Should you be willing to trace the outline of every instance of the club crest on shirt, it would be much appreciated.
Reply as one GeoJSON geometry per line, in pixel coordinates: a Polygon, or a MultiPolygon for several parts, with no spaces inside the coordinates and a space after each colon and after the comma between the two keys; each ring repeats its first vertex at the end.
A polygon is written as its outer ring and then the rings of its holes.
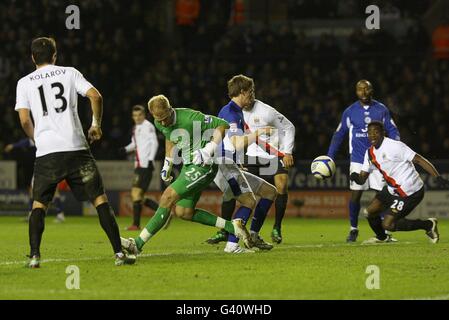
{"type": "Polygon", "coordinates": [[[254,123],[257,124],[261,123],[260,122],[260,119],[257,117],[254,118],[254,123]]]}
{"type": "Polygon", "coordinates": [[[208,124],[211,123],[212,119],[210,115],[205,115],[204,119],[204,123],[208,124]]]}
{"type": "Polygon", "coordinates": [[[365,117],[364,122],[365,120],[366,125],[367,124],[371,123],[372,119],[369,117],[365,117]]]}

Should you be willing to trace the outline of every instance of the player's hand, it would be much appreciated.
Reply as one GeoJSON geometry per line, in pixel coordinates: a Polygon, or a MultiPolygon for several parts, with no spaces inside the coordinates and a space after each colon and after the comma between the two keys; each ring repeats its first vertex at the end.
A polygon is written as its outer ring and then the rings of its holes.
{"type": "Polygon", "coordinates": [[[439,177],[436,177],[436,181],[439,187],[444,188],[449,188],[449,180],[446,179],[441,176],[437,176],[439,177]]]}
{"type": "Polygon", "coordinates": [[[173,163],[172,159],[166,157],[164,160],[164,164],[162,169],[161,172],[161,179],[165,182],[169,183],[171,182],[173,178],[171,175],[172,167],[173,163]]]}
{"type": "Polygon", "coordinates": [[[88,137],[89,141],[91,144],[96,141],[100,140],[102,136],[102,132],[101,127],[95,126],[91,126],[89,130],[88,131],[88,137]]]}
{"type": "Polygon", "coordinates": [[[5,146],[4,151],[6,153],[8,153],[12,151],[13,149],[13,145],[11,144],[9,144],[5,146]]]}
{"type": "Polygon", "coordinates": [[[359,178],[359,174],[355,172],[352,172],[350,175],[350,180],[355,182],[358,183],[359,178]]]}
{"type": "Polygon", "coordinates": [[[196,165],[210,165],[212,162],[212,157],[209,153],[208,151],[203,148],[204,149],[199,149],[193,152],[192,157],[192,163],[196,165]]]}
{"type": "Polygon", "coordinates": [[[284,156],[282,160],[284,164],[285,169],[287,169],[291,168],[294,164],[294,160],[292,155],[290,154],[284,154],[284,156]]]}

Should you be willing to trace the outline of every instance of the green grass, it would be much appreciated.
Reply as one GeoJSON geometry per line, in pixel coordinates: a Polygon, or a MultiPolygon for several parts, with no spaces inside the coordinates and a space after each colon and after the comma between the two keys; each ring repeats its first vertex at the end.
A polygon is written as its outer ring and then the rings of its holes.
{"type": "MultiPolygon", "coordinates": [[[[114,267],[111,247],[96,218],[69,217],[64,224],[55,224],[48,217],[42,245],[42,256],[44,260],[40,269],[31,270],[24,267],[28,250],[28,226],[16,217],[0,217],[0,299],[342,299],[421,299],[426,298],[449,299],[449,237],[449,221],[440,221],[440,232],[442,240],[436,245],[430,244],[422,231],[395,233],[400,243],[365,246],[360,243],[349,245],[344,242],[348,229],[348,223],[344,220],[320,220],[286,219],[283,228],[284,243],[275,247],[272,251],[241,255],[231,255],[223,253],[223,245],[210,245],[203,243],[216,229],[175,219],[168,230],[162,231],[145,246],[144,253],[133,266],[114,267]],[[365,272],[368,265],[377,265],[380,269],[380,290],[368,290],[364,284],[368,276],[365,272]],[[68,265],[77,265],[80,271],[80,290],[68,290],[65,285],[67,276],[66,269],[68,265]]],[[[365,220],[361,220],[360,241],[372,235],[365,220]]],[[[268,241],[272,223],[269,219],[262,231],[262,236],[268,241]]],[[[122,218],[117,220],[122,230],[131,220],[122,218]]],[[[122,231],[122,236],[132,236],[138,233],[122,231]]]]}

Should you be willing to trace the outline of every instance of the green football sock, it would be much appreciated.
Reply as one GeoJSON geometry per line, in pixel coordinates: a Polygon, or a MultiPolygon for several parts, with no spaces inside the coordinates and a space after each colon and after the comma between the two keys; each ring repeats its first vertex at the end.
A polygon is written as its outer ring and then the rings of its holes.
{"type": "Polygon", "coordinates": [[[170,215],[170,209],[166,208],[159,207],[152,218],[150,220],[137,238],[135,238],[136,244],[139,250],[141,250],[145,243],[153,236],[163,227],[170,215]]]}
{"type": "Polygon", "coordinates": [[[195,222],[200,223],[205,225],[214,226],[221,229],[225,229],[228,232],[234,234],[234,227],[231,221],[226,220],[211,213],[202,209],[195,209],[195,213],[192,217],[192,221],[195,222]]]}

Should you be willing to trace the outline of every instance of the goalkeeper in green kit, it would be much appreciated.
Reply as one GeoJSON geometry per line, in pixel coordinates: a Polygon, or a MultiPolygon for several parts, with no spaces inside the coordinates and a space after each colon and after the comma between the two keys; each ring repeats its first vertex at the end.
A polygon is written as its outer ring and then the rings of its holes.
{"type": "Polygon", "coordinates": [[[218,169],[218,165],[212,162],[215,151],[225,135],[225,130],[229,128],[229,124],[224,120],[187,108],[172,108],[167,98],[163,95],[158,95],[151,98],[148,103],[149,110],[155,119],[154,123],[157,129],[162,132],[166,140],[165,158],[161,176],[164,181],[169,182],[173,179],[170,174],[173,162],[172,152],[175,145],[182,153],[183,167],[177,179],[166,188],[161,197],[158,209],[137,238],[121,239],[123,249],[134,254],[139,254],[145,243],[161,229],[169,218],[171,209],[175,205],[175,213],[177,217],[199,223],[224,229],[242,239],[248,247],[252,247],[250,236],[241,219],[235,219],[231,222],[204,210],[195,208],[203,190],[214,180],[218,169]]]}

